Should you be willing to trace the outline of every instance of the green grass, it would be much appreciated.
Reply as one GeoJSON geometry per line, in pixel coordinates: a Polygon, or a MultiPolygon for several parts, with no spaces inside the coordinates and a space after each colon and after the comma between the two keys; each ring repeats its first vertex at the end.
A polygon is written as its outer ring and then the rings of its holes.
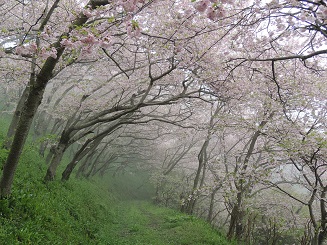
{"type": "Polygon", "coordinates": [[[30,149],[24,152],[14,183],[12,195],[9,199],[0,200],[0,244],[99,244],[98,233],[103,223],[107,222],[109,207],[111,203],[114,199],[103,189],[99,194],[99,187],[92,183],[74,180],[66,183],[62,183],[58,181],[44,184],[42,180],[46,167],[42,159],[37,156],[37,153],[30,149]]]}
{"type": "Polygon", "coordinates": [[[109,244],[126,245],[130,244],[141,245],[164,245],[168,244],[183,245],[191,245],[189,244],[202,245],[208,244],[217,245],[227,245],[232,243],[227,242],[225,238],[221,236],[218,232],[214,230],[205,222],[196,218],[178,212],[171,209],[157,207],[145,201],[123,201],[112,210],[114,215],[110,223],[108,223],[106,228],[108,236],[104,238],[105,244],[109,244]]]}
{"type": "MultiPolygon", "coordinates": [[[[110,175],[104,180],[97,180],[89,181],[72,179],[65,183],[56,181],[45,184],[43,178],[47,167],[43,158],[39,156],[37,151],[32,145],[28,145],[23,152],[14,181],[12,196],[8,199],[0,200],[0,244],[72,244],[145,245],[162,245],[166,244],[187,245],[213,244],[218,245],[236,244],[227,242],[225,238],[203,221],[167,208],[162,208],[152,205],[150,201],[152,189],[142,179],[147,177],[142,175],[136,176],[130,173],[115,178],[110,175]]],[[[8,152],[0,148],[0,162],[3,163],[8,152]]],[[[0,142],[2,142],[6,128],[2,126],[0,130],[0,142]]]]}

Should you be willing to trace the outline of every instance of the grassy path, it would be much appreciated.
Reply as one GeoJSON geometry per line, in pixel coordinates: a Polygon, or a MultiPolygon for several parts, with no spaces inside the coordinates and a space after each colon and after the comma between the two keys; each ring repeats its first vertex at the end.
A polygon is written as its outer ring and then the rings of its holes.
{"type": "Polygon", "coordinates": [[[147,202],[141,201],[125,201],[120,203],[112,209],[110,216],[111,216],[109,223],[102,230],[107,233],[102,235],[106,240],[106,244],[113,245],[165,245],[169,244],[184,245],[199,245],[203,244],[221,245],[230,244],[206,223],[193,217],[180,213],[170,209],[162,208],[157,207],[147,202]]]}

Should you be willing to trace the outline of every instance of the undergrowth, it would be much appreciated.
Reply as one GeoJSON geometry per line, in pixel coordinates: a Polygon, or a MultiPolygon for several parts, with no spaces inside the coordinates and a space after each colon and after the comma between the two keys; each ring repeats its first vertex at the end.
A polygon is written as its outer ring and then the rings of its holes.
{"type": "MultiPolygon", "coordinates": [[[[98,233],[102,223],[107,222],[109,206],[112,200],[110,194],[103,189],[100,196],[99,187],[93,183],[75,180],[65,183],[56,181],[45,184],[43,181],[43,175],[47,169],[43,159],[39,157],[37,151],[28,148],[24,150],[15,178],[11,198],[0,200],[0,244],[99,244],[98,233]]],[[[6,155],[3,150],[1,156],[6,155]]]]}

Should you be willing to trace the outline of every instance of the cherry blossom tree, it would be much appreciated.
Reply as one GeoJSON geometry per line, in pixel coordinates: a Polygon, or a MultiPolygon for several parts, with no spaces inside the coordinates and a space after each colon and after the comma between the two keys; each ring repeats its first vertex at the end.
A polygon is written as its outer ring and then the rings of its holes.
{"type": "MultiPolygon", "coordinates": [[[[36,8],[34,4],[27,4],[26,9],[24,3],[17,3],[17,8],[21,9],[23,16],[22,20],[14,14],[17,9],[9,11],[7,15],[10,15],[9,20],[15,19],[11,25],[21,21],[22,31],[22,41],[19,42],[20,45],[16,47],[15,51],[18,55],[27,56],[31,56],[32,61],[29,84],[26,88],[26,98],[21,98],[24,104],[20,113],[16,114],[20,117],[15,130],[15,135],[12,142],[8,157],[3,169],[2,177],[0,183],[1,196],[6,196],[10,194],[12,182],[21,152],[34,116],[43,96],[44,90],[48,82],[54,76],[54,70],[66,48],[62,42],[68,37],[70,37],[71,33],[76,27],[81,26],[87,22],[89,18],[82,11],[78,16],[74,17],[73,23],[66,26],[67,31],[63,30],[59,37],[54,36],[52,40],[48,39],[46,43],[46,47],[41,46],[40,38],[36,36],[35,43],[34,41],[29,44],[24,45],[28,36],[35,32],[38,35],[44,34],[46,36],[48,29],[47,25],[50,19],[57,23],[68,24],[64,21],[55,21],[61,14],[57,10],[60,2],[59,0],[45,6],[39,5],[36,8]],[[33,14],[34,22],[32,17],[31,21],[25,22],[25,19],[31,17],[29,13],[33,14]],[[37,58],[40,58],[42,63],[39,67],[37,63],[37,58]],[[29,26],[24,23],[34,23],[29,26]],[[48,45],[49,41],[52,44],[48,45]],[[54,14],[59,13],[59,15],[54,14]]],[[[90,1],[87,5],[90,9],[94,9],[99,6],[108,5],[108,1],[90,1]]],[[[10,5],[3,5],[2,9],[10,8],[10,5]]],[[[72,16],[66,16],[67,19],[72,16]]]]}

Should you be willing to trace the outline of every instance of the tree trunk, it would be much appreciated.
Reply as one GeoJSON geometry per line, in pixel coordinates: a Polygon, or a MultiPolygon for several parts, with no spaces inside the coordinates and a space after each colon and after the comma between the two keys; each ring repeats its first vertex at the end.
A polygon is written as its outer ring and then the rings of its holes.
{"type": "Polygon", "coordinates": [[[45,151],[47,148],[48,143],[46,142],[41,142],[39,149],[39,155],[43,157],[45,156],[45,151]]]}
{"type": "Polygon", "coordinates": [[[53,181],[55,177],[57,168],[58,167],[66,149],[67,149],[68,145],[69,144],[59,144],[55,150],[53,154],[52,152],[53,156],[51,162],[47,170],[46,174],[44,178],[45,181],[53,181]]]}
{"type": "MultiPolygon", "coordinates": [[[[249,185],[246,187],[243,186],[246,180],[243,176],[248,167],[249,162],[254,150],[256,143],[258,139],[261,134],[261,129],[268,123],[268,119],[273,118],[274,112],[269,114],[267,119],[262,120],[257,131],[253,135],[249,141],[249,146],[243,161],[243,166],[241,171],[241,177],[235,184],[238,191],[237,195],[236,202],[233,207],[231,214],[231,218],[227,237],[230,241],[234,236],[237,240],[241,239],[244,231],[243,222],[244,212],[243,207],[243,198],[245,194],[249,192],[249,185]]],[[[239,165],[241,157],[240,156],[236,164],[239,165]]]]}
{"type": "Polygon", "coordinates": [[[72,160],[67,166],[64,171],[63,171],[61,180],[63,181],[67,181],[70,177],[71,174],[73,170],[76,166],[79,161],[88,153],[90,149],[93,149],[93,146],[90,146],[88,151],[87,148],[92,141],[93,143],[93,139],[88,139],[78,151],[75,155],[72,160]]]}
{"type": "Polygon", "coordinates": [[[198,166],[195,178],[193,184],[193,188],[191,196],[191,200],[187,203],[186,209],[186,213],[191,214],[193,214],[196,201],[198,193],[199,183],[201,187],[200,181],[203,185],[203,178],[200,180],[201,174],[204,170],[204,166],[207,160],[207,148],[209,144],[210,139],[210,135],[208,134],[206,139],[203,145],[198,156],[198,166]]]}
{"type": "MultiPolygon", "coordinates": [[[[59,142],[56,146],[51,146],[51,147],[48,154],[46,158],[46,163],[50,165],[54,155],[56,154],[57,149],[61,143],[63,145],[67,145],[66,147],[68,148],[68,143],[70,139],[71,129],[70,131],[69,125],[69,121],[68,121],[65,126],[63,131],[62,132],[60,137],[59,142]]],[[[60,119],[56,119],[53,126],[51,130],[51,134],[55,134],[56,130],[57,132],[60,127],[60,123],[63,121],[60,119]]],[[[71,142],[70,144],[72,144],[71,142]]]]}
{"type": "Polygon", "coordinates": [[[106,146],[110,143],[108,143],[98,155],[94,160],[95,161],[92,161],[95,166],[95,167],[92,173],[92,176],[94,176],[98,173],[101,173],[99,174],[102,178],[104,174],[106,169],[107,169],[111,162],[112,162],[117,159],[117,156],[114,154],[113,154],[105,161],[103,163],[99,168],[97,166],[99,165],[99,161],[100,157],[103,153],[106,148],[106,146]]]}
{"type": "Polygon", "coordinates": [[[327,235],[326,231],[322,230],[324,231],[320,231],[318,237],[318,245],[323,245],[325,240],[326,240],[326,235],[327,235]]]}
{"type": "Polygon", "coordinates": [[[191,196],[191,200],[187,203],[185,209],[186,213],[191,214],[193,214],[194,209],[197,199],[198,192],[198,188],[203,186],[204,181],[205,177],[206,168],[206,164],[208,160],[207,151],[211,138],[214,125],[214,121],[222,107],[222,105],[217,103],[215,111],[212,113],[210,118],[209,125],[206,137],[204,142],[198,155],[198,166],[195,178],[193,184],[193,188],[191,196]],[[202,173],[202,179],[201,176],[201,171],[202,173]]]}
{"type": "Polygon", "coordinates": [[[99,169],[99,175],[100,177],[104,177],[105,174],[109,167],[111,162],[109,161],[110,162],[105,162],[105,164],[100,168],[99,169]]]}
{"type": "Polygon", "coordinates": [[[327,233],[327,218],[326,203],[325,199],[326,199],[327,186],[323,186],[323,188],[320,197],[320,204],[321,222],[321,226],[318,237],[318,244],[321,245],[323,244],[326,239],[327,233]]]}
{"type": "MultiPolygon", "coordinates": [[[[15,133],[7,159],[4,166],[2,175],[0,183],[0,194],[2,197],[10,195],[13,179],[18,163],[24,145],[36,111],[42,100],[45,87],[47,80],[43,77],[39,75],[35,85],[31,89],[27,99],[22,109],[16,129],[15,133]]],[[[44,73],[51,72],[52,65],[48,69],[44,69],[44,73]]],[[[47,78],[51,78],[47,76],[47,78]]],[[[54,62],[54,60],[51,61],[54,62]]]]}
{"type": "Polygon", "coordinates": [[[88,180],[92,175],[92,174],[94,171],[96,166],[96,162],[92,162],[91,165],[91,167],[89,171],[85,176],[88,180]]]}
{"type": "Polygon", "coordinates": [[[216,188],[214,188],[211,194],[210,204],[207,218],[207,223],[208,221],[211,225],[213,219],[213,215],[214,205],[215,201],[214,200],[216,194],[219,189],[217,186],[216,188]]]}
{"type": "Polygon", "coordinates": [[[227,236],[230,241],[234,236],[237,240],[240,240],[242,236],[243,232],[243,223],[242,225],[243,220],[244,212],[242,209],[242,203],[243,195],[241,191],[240,190],[237,194],[237,202],[233,207],[231,214],[230,223],[227,236]]]}
{"type": "MultiPolygon", "coordinates": [[[[62,174],[62,181],[66,181],[69,179],[72,172],[76,166],[78,162],[84,158],[90,151],[92,155],[92,152],[96,150],[96,149],[104,138],[105,138],[106,134],[107,133],[103,133],[93,138],[87,140],[80,149],[75,155],[72,161],[68,164],[66,168],[62,174]]],[[[96,161],[95,163],[93,165],[96,165],[96,161]]],[[[95,162],[97,159],[96,157],[96,159],[95,162]]],[[[93,166],[92,167],[93,170],[93,166]]]]}

